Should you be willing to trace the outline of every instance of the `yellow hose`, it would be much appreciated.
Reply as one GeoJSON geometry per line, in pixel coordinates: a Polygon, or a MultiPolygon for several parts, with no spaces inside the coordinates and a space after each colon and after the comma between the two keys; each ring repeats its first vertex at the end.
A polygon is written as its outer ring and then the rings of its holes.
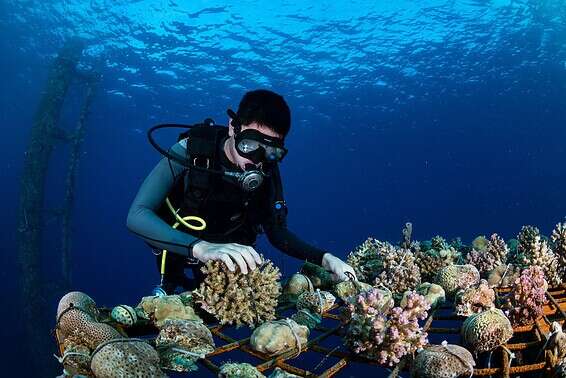
{"type": "MultiPolygon", "coordinates": [[[[206,229],[206,223],[204,219],[200,217],[196,216],[188,216],[182,217],[178,214],[178,210],[174,209],[169,199],[170,198],[166,198],[166,203],[168,207],[172,213],[175,217],[177,221],[172,227],[176,230],[180,224],[185,226],[190,229],[198,231],[206,229]],[[201,225],[196,225],[188,223],[188,221],[198,222],[201,225]]],[[[161,277],[161,284],[163,284],[163,280],[165,272],[165,265],[167,253],[167,250],[163,249],[162,252],[161,267],[160,271],[161,277]]]]}

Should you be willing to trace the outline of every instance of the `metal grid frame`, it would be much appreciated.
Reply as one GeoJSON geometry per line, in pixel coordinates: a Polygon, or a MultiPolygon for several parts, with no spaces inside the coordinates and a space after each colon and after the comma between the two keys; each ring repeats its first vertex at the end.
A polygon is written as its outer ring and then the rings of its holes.
{"type": "MultiPolygon", "coordinates": [[[[330,356],[339,360],[321,373],[315,373],[297,366],[291,360],[297,356],[297,349],[288,350],[278,355],[270,356],[253,350],[249,344],[250,337],[235,339],[224,332],[232,327],[212,324],[209,328],[214,336],[227,343],[217,348],[199,361],[200,365],[217,374],[220,369],[210,358],[228,353],[235,350],[239,350],[261,361],[254,365],[261,373],[273,368],[278,367],[289,373],[305,377],[320,377],[325,378],[335,376],[351,362],[359,362],[365,364],[379,366],[376,362],[351,353],[338,350],[320,344],[330,336],[342,337],[347,323],[343,321],[337,313],[343,307],[335,304],[331,309],[323,314],[323,319],[332,321],[333,325],[329,327],[318,326],[315,330],[321,333],[301,347],[301,353],[311,351],[319,353],[322,359],[320,364],[330,356]]],[[[473,376],[478,377],[494,376],[509,378],[518,374],[533,373],[537,376],[542,376],[547,366],[546,355],[543,350],[548,338],[552,322],[557,321],[562,325],[566,319],[566,291],[563,286],[547,290],[548,303],[544,307],[544,315],[532,325],[513,327],[514,335],[504,347],[518,355],[525,361],[515,364],[501,346],[491,353],[499,354],[499,358],[490,358],[477,361],[473,376]],[[526,357],[530,354],[537,357],[526,357]]],[[[446,315],[441,314],[452,308],[448,304],[430,312],[422,327],[429,333],[429,337],[440,337],[444,335],[459,335],[464,318],[452,314],[446,315]],[[457,327],[439,327],[434,324],[443,321],[457,322],[457,327]]],[[[389,378],[396,378],[408,367],[409,359],[404,359],[390,371],[389,378]]],[[[282,313],[293,306],[286,306],[278,309],[278,318],[283,318],[282,313]]],[[[501,295],[510,292],[509,288],[497,289],[497,294],[501,295]]]]}

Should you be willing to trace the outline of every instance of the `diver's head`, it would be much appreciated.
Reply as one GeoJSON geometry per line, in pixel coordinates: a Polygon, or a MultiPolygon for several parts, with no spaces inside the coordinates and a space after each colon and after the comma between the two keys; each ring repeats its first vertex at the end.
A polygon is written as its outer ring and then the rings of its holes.
{"type": "Polygon", "coordinates": [[[254,90],[246,93],[240,103],[236,113],[229,110],[229,137],[224,147],[227,157],[242,170],[251,164],[260,169],[266,161],[277,162],[283,158],[287,151],[283,146],[284,140],[290,129],[290,110],[283,97],[269,90],[254,90]],[[260,148],[255,151],[259,144],[260,148]]]}

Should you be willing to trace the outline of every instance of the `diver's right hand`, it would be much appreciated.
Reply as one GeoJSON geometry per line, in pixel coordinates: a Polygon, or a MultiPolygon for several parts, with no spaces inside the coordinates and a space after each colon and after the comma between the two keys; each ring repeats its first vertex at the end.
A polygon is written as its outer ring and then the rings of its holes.
{"type": "Polygon", "coordinates": [[[235,271],[235,263],[237,264],[243,274],[247,274],[248,270],[253,270],[262,263],[261,258],[254,248],[236,243],[210,243],[202,240],[193,245],[193,257],[204,263],[205,263],[211,260],[218,260],[223,261],[229,270],[233,272],[235,271]]]}

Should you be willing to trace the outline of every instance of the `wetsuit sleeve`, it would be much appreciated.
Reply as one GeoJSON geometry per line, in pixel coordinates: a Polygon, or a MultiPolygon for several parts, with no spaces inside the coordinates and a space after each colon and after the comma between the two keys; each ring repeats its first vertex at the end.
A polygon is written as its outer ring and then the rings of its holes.
{"type": "Polygon", "coordinates": [[[271,184],[270,193],[267,204],[269,211],[263,226],[264,230],[269,241],[273,246],[288,255],[299,259],[308,261],[315,264],[322,265],[323,255],[328,252],[311,245],[305,242],[287,228],[287,214],[288,210],[283,200],[281,181],[278,171],[271,184]],[[278,202],[282,203],[282,207],[277,211],[275,205],[278,202]]]}
{"type": "MultiPolygon", "coordinates": [[[[177,180],[183,180],[184,166],[164,157],[153,169],[145,179],[130,207],[127,218],[127,225],[128,229],[139,236],[151,245],[159,249],[164,249],[180,255],[188,256],[188,245],[197,239],[190,234],[174,229],[157,215],[157,211],[162,205],[177,180]]],[[[186,143],[177,143],[172,147],[172,151],[183,156],[186,152],[186,143]]]]}
{"type": "Polygon", "coordinates": [[[322,250],[311,245],[303,241],[286,227],[283,227],[279,225],[273,225],[266,227],[264,226],[269,242],[275,247],[290,256],[311,262],[315,264],[322,265],[323,256],[327,251],[322,250]]]}

